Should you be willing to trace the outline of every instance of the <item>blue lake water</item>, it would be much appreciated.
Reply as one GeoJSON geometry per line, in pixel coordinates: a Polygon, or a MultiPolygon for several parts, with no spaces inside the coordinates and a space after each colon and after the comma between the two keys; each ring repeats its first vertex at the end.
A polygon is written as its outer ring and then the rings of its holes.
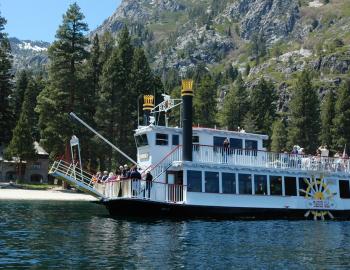
{"type": "Polygon", "coordinates": [[[161,269],[350,269],[350,222],[278,221],[235,221],[175,220],[111,218],[103,206],[87,202],[44,202],[22,201],[0,201],[0,269],[161,269]]]}

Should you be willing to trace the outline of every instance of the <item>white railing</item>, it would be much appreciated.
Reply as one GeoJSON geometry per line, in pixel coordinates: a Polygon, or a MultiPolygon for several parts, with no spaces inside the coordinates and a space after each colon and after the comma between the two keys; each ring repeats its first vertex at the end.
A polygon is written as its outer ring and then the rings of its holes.
{"type": "Polygon", "coordinates": [[[235,165],[258,167],[271,168],[292,169],[306,171],[333,172],[337,172],[350,173],[350,166],[349,159],[325,157],[318,157],[306,155],[301,155],[285,153],[278,153],[254,150],[217,147],[202,145],[193,145],[193,162],[212,163],[221,163],[235,165]]]}
{"type": "Polygon", "coordinates": [[[66,176],[72,179],[85,185],[90,188],[93,188],[93,176],[89,173],[83,170],[76,164],[66,162],[63,160],[57,160],[59,161],[55,161],[50,170],[49,174],[59,173],[63,176],[66,176]]]}
{"type": "Polygon", "coordinates": [[[154,201],[165,202],[170,202],[174,203],[183,202],[186,200],[186,191],[185,186],[181,185],[168,184],[157,182],[148,182],[143,180],[133,179],[125,179],[127,180],[113,181],[102,184],[96,184],[96,189],[103,191],[105,196],[110,199],[123,198],[128,198],[145,199],[154,201]]]}
{"type": "Polygon", "coordinates": [[[103,194],[104,190],[99,189],[95,187],[96,182],[97,179],[93,177],[90,173],[84,171],[76,164],[66,162],[62,160],[58,160],[60,161],[55,161],[51,168],[49,172],[52,176],[62,179],[78,188],[78,189],[88,193],[100,199],[102,198],[105,199],[103,194]]]}
{"type": "MultiPolygon", "coordinates": [[[[132,179],[126,179],[115,181],[111,181],[103,183],[99,183],[95,177],[89,173],[83,170],[75,164],[71,164],[61,160],[55,161],[51,168],[49,173],[57,177],[63,177],[66,181],[79,185],[76,187],[96,195],[96,197],[102,197],[106,199],[129,198],[145,199],[154,201],[174,203],[184,202],[186,199],[186,190],[184,185],[178,185],[161,183],[156,181],[148,182],[144,180],[132,179]]],[[[167,159],[165,159],[166,162],[171,162],[167,159]]],[[[170,155],[167,156],[171,160],[170,155]]]]}
{"type": "Polygon", "coordinates": [[[155,181],[167,171],[174,161],[178,161],[182,160],[182,149],[180,145],[178,145],[170,152],[159,162],[155,165],[154,166],[152,165],[144,171],[150,171],[154,178],[152,179],[155,181]]]}

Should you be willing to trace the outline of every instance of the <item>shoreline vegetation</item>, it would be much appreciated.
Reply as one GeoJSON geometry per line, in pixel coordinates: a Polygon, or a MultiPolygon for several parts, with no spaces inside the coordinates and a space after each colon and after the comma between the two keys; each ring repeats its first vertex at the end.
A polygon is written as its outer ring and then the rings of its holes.
{"type": "Polygon", "coordinates": [[[97,201],[97,199],[90,195],[74,191],[75,190],[66,190],[62,189],[57,186],[47,185],[32,185],[8,184],[0,185],[0,200],[27,200],[50,201],[97,201]]]}

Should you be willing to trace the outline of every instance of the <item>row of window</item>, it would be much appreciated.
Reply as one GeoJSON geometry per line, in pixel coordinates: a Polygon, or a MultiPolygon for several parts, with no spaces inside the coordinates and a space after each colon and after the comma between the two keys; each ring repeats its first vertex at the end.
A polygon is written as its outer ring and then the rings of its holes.
{"type": "MultiPolygon", "coordinates": [[[[156,142],[155,140],[156,145],[169,145],[169,135],[167,134],[160,133],[156,133],[156,142]]],[[[230,138],[230,148],[238,149],[243,148],[243,141],[242,139],[234,138],[230,138]]],[[[138,147],[140,147],[148,145],[147,134],[143,134],[141,135],[136,136],[136,142],[138,147]]],[[[258,148],[258,142],[254,140],[245,140],[245,147],[246,149],[257,150],[258,148]]],[[[220,137],[214,136],[213,139],[213,145],[217,147],[222,147],[224,141],[226,137],[220,137]]],[[[172,137],[172,145],[179,145],[179,135],[177,134],[173,134],[172,137]]],[[[193,136],[192,139],[193,144],[199,144],[199,136],[193,136]]]]}
{"type": "MultiPolygon", "coordinates": [[[[250,174],[221,173],[221,192],[220,189],[219,172],[204,171],[204,184],[202,184],[202,172],[190,170],[187,173],[187,191],[192,192],[225,193],[223,194],[255,194],[259,195],[296,196],[305,196],[305,193],[299,190],[306,190],[308,186],[303,177],[298,178],[290,176],[281,177],[283,176],[252,175],[250,174]],[[284,183],[284,194],[283,191],[283,181],[284,183]]],[[[348,180],[339,180],[340,194],[340,198],[350,198],[350,186],[348,180]]]]}

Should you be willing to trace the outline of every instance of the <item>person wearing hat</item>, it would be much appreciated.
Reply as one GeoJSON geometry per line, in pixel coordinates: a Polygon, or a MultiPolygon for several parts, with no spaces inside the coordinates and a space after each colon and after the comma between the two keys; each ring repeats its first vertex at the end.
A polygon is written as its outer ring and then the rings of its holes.
{"type": "Polygon", "coordinates": [[[130,174],[129,168],[127,164],[125,164],[122,171],[122,177],[125,178],[129,178],[130,174]]]}

